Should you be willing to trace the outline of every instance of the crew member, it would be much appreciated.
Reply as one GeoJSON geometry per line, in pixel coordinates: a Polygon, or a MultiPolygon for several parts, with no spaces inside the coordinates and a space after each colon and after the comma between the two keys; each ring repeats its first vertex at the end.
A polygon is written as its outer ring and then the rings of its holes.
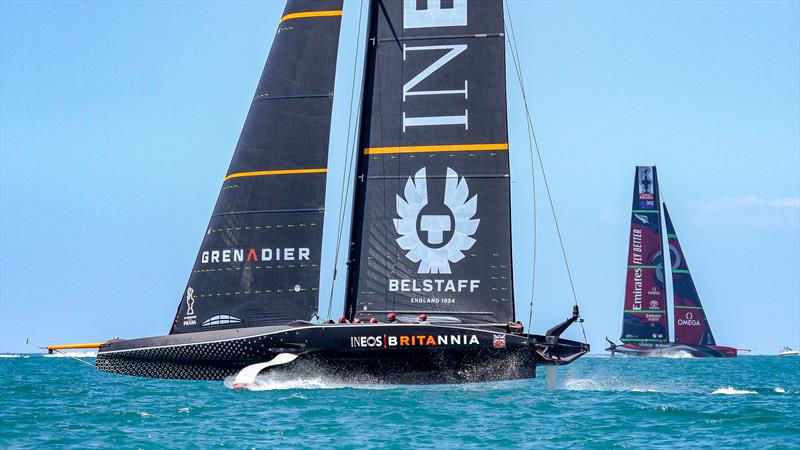
{"type": "Polygon", "coordinates": [[[370,323],[373,324],[377,324],[378,322],[377,318],[373,317],[371,318],[370,319],[370,323]]]}
{"type": "Polygon", "coordinates": [[[510,320],[507,323],[507,333],[511,333],[516,334],[521,333],[523,329],[522,323],[518,321],[517,322],[510,320]]]}
{"type": "Polygon", "coordinates": [[[387,315],[387,322],[390,323],[395,323],[397,320],[396,314],[392,312],[387,315]]]}
{"type": "Polygon", "coordinates": [[[338,323],[340,324],[344,324],[348,323],[347,319],[343,316],[340,316],[339,320],[338,318],[338,323]]]}
{"type": "Polygon", "coordinates": [[[425,313],[418,315],[418,320],[421,324],[422,323],[426,321],[428,317],[427,314],[423,314],[425,313]]]}

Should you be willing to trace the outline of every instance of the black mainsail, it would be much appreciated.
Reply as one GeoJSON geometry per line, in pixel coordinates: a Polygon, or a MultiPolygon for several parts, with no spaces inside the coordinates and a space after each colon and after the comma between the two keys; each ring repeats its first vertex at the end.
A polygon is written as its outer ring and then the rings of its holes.
{"type": "Polygon", "coordinates": [[[171,333],[179,333],[280,324],[299,319],[310,320],[318,309],[319,273],[328,150],[336,62],[343,0],[288,0],[270,52],[200,249],[173,322],[171,333]]]}
{"type": "Polygon", "coordinates": [[[364,92],[346,309],[349,317],[383,317],[390,312],[416,319],[418,313],[429,313],[431,321],[459,323],[501,323],[514,318],[512,270],[503,6],[501,0],[436,2],[372,0],[366,74],[364,92]]]}

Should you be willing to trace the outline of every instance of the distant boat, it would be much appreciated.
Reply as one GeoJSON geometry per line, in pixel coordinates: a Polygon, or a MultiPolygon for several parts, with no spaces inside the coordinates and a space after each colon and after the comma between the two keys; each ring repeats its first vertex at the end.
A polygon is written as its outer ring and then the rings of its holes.
{"type": "Polygon", "coordinates": [[[800,355],[800,351],[791,349],[790,347],[786,346],[781,350],[778,353],[779,356],[791,356],[800,355]]]}
{"type": "MultiPolygon", "coordinates": [[[[579,317],[577,305],[569,318],[541,335],[525,334],[515,315],[512,274],[510,175],[507,128],[504,13],[502,0],[457,0],[448,2],[370,0],[367,36],[362,36],[366,51],[360,122],[351,132],[360,137],[355,151],[356,172],[350,180],[354,211],[351,231],[338,230],[349,247],[346,293],[339,323],[319,323],[319,316],[331,310],[332,297],[320,293],[320,271],[329,141],[342,0],[288,0],[270,52],[215,207],[168,335],[79,345],[97,349],[98,370],[147,377],[186,379],[221,379],[236,374],[235,387],[247,386],[262,369],[297,375],[329,373],[337,377],[377,383],[452,383],[536,377],[536,365],[564,365],[589,352],[588,344],[559,338],[579,317]]],[[[343,210],[333,212],[341,227],[343,210]]],[[[331,253],[326,266],[336,267],[331,253]]],[[[52,345],[51,352],[68,347],[52,345]]]]}
{"type": "Polygon", "coordinates": [[[717,345],[688,267],[687,263],[665,204],[661,203],[655,166],[638,166],[635,174],[626,286],[625,291],[621,346],[607,339],[610,345],[607,351],[635,356],[656,357],[737,357],[737,348],[717,345]],[[665,217],[673,291],[673,309],[675,340],[670,342],[668,321],[667,290],[664,267],[665,263],[661,214],[662,208],[665,217]]]}

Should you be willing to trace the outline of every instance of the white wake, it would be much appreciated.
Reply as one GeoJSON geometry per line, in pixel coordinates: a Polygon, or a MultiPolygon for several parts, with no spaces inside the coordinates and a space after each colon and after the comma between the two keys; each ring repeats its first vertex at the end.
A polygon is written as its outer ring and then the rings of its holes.
{"type": "Polygon", "coordinates": [[[687,351],[679,350],[681,351],[675,351],[665,352],[662,354],[657,354],[657,356],[661,358],[674,359],[691,359],[695,357],[687,351]]]}
{"type": "Polygon", "coordinates": [[[562,384],[560,382],[558,388],[573,391],[619,392],[656,393],[674,393],[683,392],[678,386],[655,385],[651,383],[638,383],[614,376],[598,378],[581,378],[565,379],[562,384]]]}
{"type": "Polygon", "coordinates": [[[734,395],[757,394],[757,391],[743,390],[739,390],[729,386],[728,387],[720,388],[712,392],[711,394],[734,395]]]}
{"type": "Polygon", "coordinates": [[[62,353],[55,352],[51,354],[44,354],[43,357],[54,358],[74,357],[81,358],[93,358],[97,356],[97,351],[87,351],[85,352],[60,352],[62,353]]]}

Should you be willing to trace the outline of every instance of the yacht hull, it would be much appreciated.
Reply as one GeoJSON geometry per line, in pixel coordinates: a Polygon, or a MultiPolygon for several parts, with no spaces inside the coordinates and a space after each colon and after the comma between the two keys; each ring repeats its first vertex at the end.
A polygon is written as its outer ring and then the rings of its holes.
{"type": "Polygon", "coordinates": [[[589,351],[587,344],[562,339],[547,344],[544,336],[507,333],[503,330],[432,324],[388,324],[324,325],[304,324],[300,325],[172,335],[130,340],[109,341],[101,346],[97,358],[97,368],[103,371],[144,377],[204,380],[221,380],[238,372],[246,366],[271,360],[278,354],[289,353],[299,355],[292,362],[267,369],[270,374],[289,377],[324,376],[336,380],[365,383],[432,384],[472,382],[534,378],[536,366],[566,364],[589,351]]]}
{"type": "Polygon", "coordinates": [[[671,343],[667,344],[659,344],[651,346],[640,346],[633,344],[615,345],[607,349],[613,354],[618,353],[629,356],[672,358],[689,357],[699,358],[708,357],[736,357],[738,352],[736,348],[721,346],[711,346],[691,345],[671,343]]]}

